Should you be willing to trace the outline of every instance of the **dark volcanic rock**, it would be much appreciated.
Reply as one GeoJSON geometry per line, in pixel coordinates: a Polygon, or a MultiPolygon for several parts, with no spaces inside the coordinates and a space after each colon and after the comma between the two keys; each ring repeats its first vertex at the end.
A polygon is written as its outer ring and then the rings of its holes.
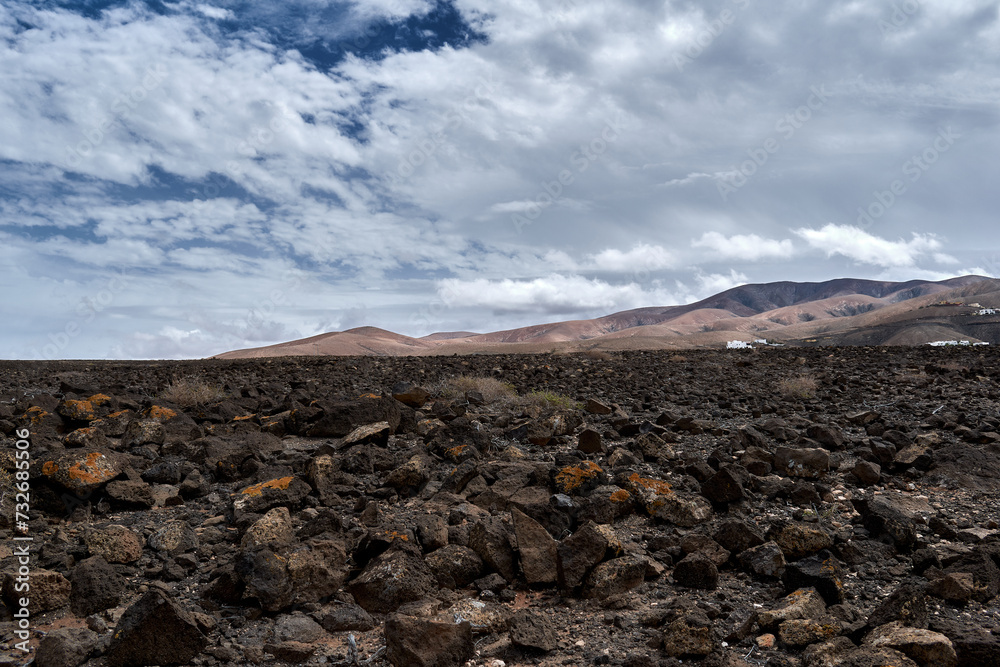
{"type": "Polygon", "coordinates": [[[733,469],[727,466],[718,471],[703,483],[701,487],[701,493],[713,503],[719,505],[723,505],[743,499],[745,495],[742,482],[742,476],[735,473],[733,469]]]}
{"type": "Polygon", "coordinates": [[[516,580],[515,556],[507,528],[502,521],[495,517],[487,517],[472,526],[469,533],[469,545],[480,557],[486,566],[496,571],[510,583],[516,580]]]}
{"type": "Polygon", "coordinates": [[[294,592],[285,559],[265,548],[257,551],[241,553],[236,562],[235,571],[245,585],[244,597],[257,599],[264,610],[271,611],[278,611],[292,605],[294,592]]]}
{"type": "Polygon", "coordinates": [[[881,499],[856,498],[852,501],[856,510],[862,515],[864,525],[875,537],[886,540],[893,545],[900,551],[908,551],[912,550],[916,542],[917,533],[915,523],[901,511],[886,501],[881,499]]]}
{"type": "Polygon", "coordinates": [[[40,642],[34,660],[34,666],[39,667],[76,667],[86,661],[97,645],[98,635],[94,632],[85,628],[63,628],[50,631],[40,642]]]}
{"type": "Polygon", "coordinates": [[[515,536],[522,569],[527,583],[532,584],[554,584],[558,578],[558,560],[557,543],[543,526],[514,507],[511,511],[513,520],[515,536]]]}
{"type": "Polygon", "coordinates": [[[817,448],[796,448],[780,447],[775,450],[775,469],[788,476],[807,478],[819,478],[825,476],[829,470],[830,456],[826,450],[817,448]]]}
{"type": "Polygon", "coordinates": [[[425,561],[442,586],[448,588],[462,588],[479,578],[482,574],[484,566],[483,561],[473,549],[455,544],[449,544],[427,555],[425,561]]]}
{"type": "Polygon", "coordinates": [[[377,623],[373,617],[359,605],[353,604],[333,604],[325,607],[315,614],[316,619],[326,631],[332,633],[346,631],[356,631],[365,632],[376,627],[377,623]]]}
{"type": "Polygon", "coordinates": [[[928,618],[927,598],[921,587],[912,583],[907,583],[898,588],[870,614],[867,620],[867,627],[875,628],[897,620],[907,626],[918,628],[926,628],[928,624],[928,618]]]}
{"type": "Polygon", "coordinates": [[[832,554],[826,550],[814,555],[786,565],[782,579],[789,591],[801,588],[813,587],[824,599],[829,606],[844,602],[843,572],[840,564],[832,554]]]}
{"type": "Polygon", "coordinates": [[[753,525],[737,519],[730,519],[720,523],[713,534],[713,539],[729,552],[734,558],[746,550],[764,543],[764,538],[761,532],[753,525]]]}
{"type": "Polygon", "coordinates": [[[546,652],[554,650],[558,644],[556,628],[550,619],[543,614],[532,610],[525,609],[516,613],[510,620],[510,639],[513,644],[523,648],[534,649],[546,652]]]}
{"type": "Polygon", "coordinates": [[[449,623],[394,614],[386,620],[385,634],[387,643],[386,659],[395,667],[448,667],[457,666],[472,657],[475,649],[470,621],[449,623]]]}
{"type": "Polygon", "coordinates": [[[393,612],[405,603],[418,600],[430,593],[436,588],[436,578],[424,561],[417,547],[402,540],[395,540],[389,550],[372,560],[358,577],[348,583],[348,589],[359,605],[370,612],[387,613],[393,612]]]}
{"type": "Polygon", "coordinates": [[[124,579],[100,556],[94,556],[81,562],[74,568],[70,577],[71,587],[70,606],[74,614],[83,617],[117,606],[124,591],[124,579]]]}
{"type": "Polygon", "coordinates": [[[559,583],[562,588],[572,589],[582,584],[586,576],[595,565],[603,560],[608,548],[609,543],[606,535],[598,529],[596,524],[589,522],[563,541],[558,545],[559,567],[559,583]]]}
{"type": "Polygon", "coordinates": [[[109,667],[141,667],[147,665],[187,665],[207,644],[207,639],[201,631],[193,615],[157,590],[152,590],[125,611],[116,627],[106,655],[109,667]]]}
{"type": "Polygon", "coordinates": [[[718,578],[718,570],[716,564],[709,558],[700,552],[696,552],[689,555],[676,564],[673,573],[674,580],[678,585],[690,588],[706,589],[711,590],[717,588],[718,578]]]}
{"type": "Polygon", "coordinates": [[[582,597],[589,598],[604,599],[624,593],[638,586],[643,582],[647,567],[647,562],[645,558],[629,555],[607,561],[599,564],[591,571],[586,580],[582,592],[582,597]]]}

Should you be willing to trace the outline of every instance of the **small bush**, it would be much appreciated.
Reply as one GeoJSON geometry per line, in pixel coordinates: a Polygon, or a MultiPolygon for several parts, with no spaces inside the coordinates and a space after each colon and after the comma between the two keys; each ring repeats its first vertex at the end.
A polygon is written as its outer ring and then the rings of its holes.
{"type": "Polygon", "coordinates": [[[601,350],[593,349],[589,349],[584,352],[583,355],[586,358],[595,360],[604,361],[611,360],[613,357],[609,352],[601,350]]]}
{"type": "Polygon", "coordinates": [[[205,404],[220,400],[226,396],[224,390],[220,387],[195,378],[184,378],[173,382],[161,393],[161,398],[182,407],[191,407],[205,404]]]}
{"type": "Polygon", "coordinates": [[[582,407],[582,404],[563,395],[548,391],[534,391],[521,398],[521,402],[526,405],[534,405],[543,408],[578,409],[582,407]]]}
{"type": "Polygon", "coordinates": [[[444,381],[437,389],[438,393],[445,398],[457,398],[464,397],[467,391],[477,391],[482,395],[487,405],[510,402],[518,395],[512,384],[503,382],[495,378],[484,376],[460,376],[444,381]]]}
{"type": "Polygon", "coordinates": [[[786,398],[805,399],[814,397],[819,384],[814,378],[804,375],[800,375],[795,377],[785,378],[779,381],[777,387],[780,394],[786,398]]]}

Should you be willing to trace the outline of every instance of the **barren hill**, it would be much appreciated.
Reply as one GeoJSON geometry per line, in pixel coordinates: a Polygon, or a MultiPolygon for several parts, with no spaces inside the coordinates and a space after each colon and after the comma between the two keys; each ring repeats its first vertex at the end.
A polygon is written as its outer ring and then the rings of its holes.
{"type": "Polygon", "coordinates": [[[593,319],[563,321],[479,334],[468,332],[443,332],[415,338],[373,327],[361,327],[263,347],[225,352],[216,358],[251,358],[276,356],[349,355],[407,356],[433,354],[568,351],[576,349],[670,349],[723,346],[727,340],[763,338],[787,344],[808,345],[878,344],[913,345],[949,338],[1000,344],[1000,317],[976,314],[981,308],[1000,307],[1000,281],[980,276],[965,276],[941,281],[890,282],[855,279],[839,279],[822,282],[779,282],[738,286],[692,304],[632,309],[593,319]]]}

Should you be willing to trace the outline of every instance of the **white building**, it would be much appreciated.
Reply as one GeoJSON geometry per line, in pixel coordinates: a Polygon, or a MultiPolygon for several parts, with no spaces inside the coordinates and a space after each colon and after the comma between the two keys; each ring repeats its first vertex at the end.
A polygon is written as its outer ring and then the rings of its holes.
{"type": "Polygon", "coordinates": [[[753,349],[752,345],[746,342],[737,340],[727,342],[727,349],[753,349]]]}

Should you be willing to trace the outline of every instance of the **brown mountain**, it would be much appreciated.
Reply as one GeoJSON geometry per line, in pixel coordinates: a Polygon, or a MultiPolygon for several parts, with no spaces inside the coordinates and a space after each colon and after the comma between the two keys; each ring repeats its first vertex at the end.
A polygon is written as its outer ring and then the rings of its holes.
{"type": "Polygon", "coordinates": [[[593,319],[556,322],[488,333],[447,332],[414,338],[372,327],[362,327],[264,347],[225,352],[216,358],[242,358],[303,355],[409,355],[565,351],[595,349],[674,349],[723,346],[729,340],[762,338],[791,345],[898,344],[921,344],[946,338],[1000,344],[1000,317],[976,314],[981,308],[1000,308],[1000,281],[980,276],[966,276],[940,281],[889,282],[854,279],[842,279],[813,283],[781,282],[738,286],[698,302],[686,305],[632,309],[593,319]]]}

